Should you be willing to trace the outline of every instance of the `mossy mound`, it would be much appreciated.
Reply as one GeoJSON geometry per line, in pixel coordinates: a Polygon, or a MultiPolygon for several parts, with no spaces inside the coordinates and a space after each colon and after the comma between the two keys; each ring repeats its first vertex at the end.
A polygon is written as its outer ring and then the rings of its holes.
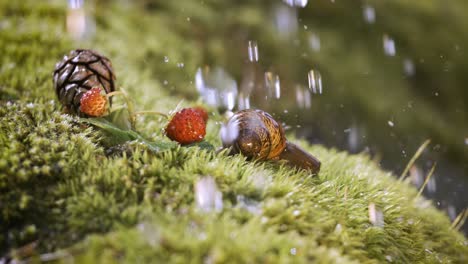
{"type": "MultiPolygon", "coordinates": [[[[308,262],[371,263],[388,261],[399,262],[466,262],[468,258],[467,241],[461,234],[451,228],[449,220],[405,182],[399,182],[389,173],[383,171],[366,155],[351,155],[302,142],[298,143],[323,161],[321,173],[315,176],[274,163],[249,163],[241,156],[232,156],[199,146],[179,147],[157,152],[136,141],[111,149],[106,144],[106,134],[81,122],[78,118],[62,114],[53,92],[51,75],[55,62],[77,45],[68,39],[63,29],[65,7],[62,0],[38,4],[31,0],[18,3],[0,0],[0,11],[4,19],[0,36],[1,62],[0,93],[0,253],[20,258],[66,261],[71,257],[78,263],[94,262],[109,263],[118,261],[133,263],[164,262],[308,262]],[[219,212],[203,212],[195,203],[194,185],[200,178],[211,175],[222,194],[224,208],[219,212]],[[370,205],[383,215],[383,222],[373,223],[369,220],[370,205]]],[[[164,14],[143,17],[138,7],[113,5],[106,2],[98,2],[106,7],[97,19],[97,38],[78,45],[100,50],[113,61],[118,81],[133,97],[139,108],[168,112],[182,99],[174,95],[181,90],[187,99],[186,105],[194,104],[191,83],[193,72],[203,58],[193,47],[195,41],[187,40],[176,30],[172,31],[164,14]],[[165,87],[163,79],[154,72],[166,72],[170,85],[165,87]],[[165,64],[162,58],[167,55],[174,60],[174,64],[165,64]],[[178,60],[186,63],[184,68],[175,66],[178,60]]],[[[168,142],[160,130],[164,124],[161,120],[150,117],[139,119],[137,129],[152,142],[168,142]]],[[[220,116],[214,113],[208,126],[207,141],[216,147],[220,145],[218,137],[220,116]]],[[[254,23],[239,19],[236,23],[254,23]]]]}

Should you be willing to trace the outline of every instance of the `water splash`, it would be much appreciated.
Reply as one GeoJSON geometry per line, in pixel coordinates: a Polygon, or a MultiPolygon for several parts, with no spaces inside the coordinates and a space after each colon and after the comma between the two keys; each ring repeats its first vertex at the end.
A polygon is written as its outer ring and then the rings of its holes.
{"type": "Polygon", "coordinates": [[[279,99],[281,95],[281,88],[279,76],[274,74],[270,72],[266,72],[265,75],[265,86],[267,90],[267,94],[269,97],[273,97],[277,99],[279,99]]]}
{"type": "Polygon", "coordinates": [[[322,78],[320,72],[316,70],[310,70],[308,74],[308,85],[310,90],[315,94],[322,94],[322,78]]]}
{"type": "Polygon", "coordinates": [[[236,207],[238,207],[244,209],[250,213],[252,214],[259,215],[262,213],[261,203],[252,199],[250,199],[246,197],[243,195],[237,195],[236,198],[237,202],[236,207]]]}
{"type": "Polygon", "coordinates": [[[249,61],[252,62],[258,62],[259,58],[258,51],[258,46],[256,41],[248,41],[248,53],[249,61]]]}
{"type": "Polygon", "coordinates": [[[209,105],[217,107],[222,112],[228,111],[232,111],[235,105],[237,99],[238,91],[237,82],[226,72],[221,67],[215,67],[212,71],[208,66],[203,69],[199,68],[196,73],[195,78],[195,84],[198,91],[203,100],[209,105]]]}
{"type": "Polygon", "coordinates": [[[239,121],[235,118],[230,120],[227,124],[223,124],[220,130],[220,137],[223,143],[224,144],[228,145],[232,145],[234,141],[238,138],[239,132],[239,121]]]}
{"type": "Polygon", "coordinates": [[[223,208],[222,193],[218,189],[215,180],[211,176],[207,176],[199,179],[195,184],[195,199],[197,207],[201,210],[207,212],[213,212],[211,211],[220,212],[223,208]]]}
{"type": "Polygon", "coordinates": [[[370,24],[374,24],[376,20],[376,15],[374,7],[366,5],[363,8],[363,15],[366,22],[370,24]]]}
{"type": "Polygon", "coordinates": [[[374,226],[379,227],[384,227],[384,216],[382,211],[378,209],[374,203],[369,203],[368,209],[369,213],[369,220],[374,226]]]}
{"type": "Polygon", "coordinates": [[[385,54],[389,56],[395,56],[396,54],[396,49],[395,42],[391,37],[386,34],[384,34],[383,37],[383,46],[385,54]]]}

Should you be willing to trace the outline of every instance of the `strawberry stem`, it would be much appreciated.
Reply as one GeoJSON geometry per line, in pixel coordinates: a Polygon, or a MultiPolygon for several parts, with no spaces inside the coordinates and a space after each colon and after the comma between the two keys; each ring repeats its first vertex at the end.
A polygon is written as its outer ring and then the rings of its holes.
{"type": "Polygon", "coordinates": [[[134,116],[143,115],[149,114],[150,115],[157,115],[162,116],[167,119],[169,119],[169,116],[166,114],[161,112],[153,111],[138,111],[133,113],[134,116]]]}

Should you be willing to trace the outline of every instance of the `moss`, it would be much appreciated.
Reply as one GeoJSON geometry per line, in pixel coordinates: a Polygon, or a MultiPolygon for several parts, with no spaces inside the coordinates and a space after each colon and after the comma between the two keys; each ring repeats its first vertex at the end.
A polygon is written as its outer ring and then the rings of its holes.
{"type": "MultiPolygon", "coordinates": [[[[0,100],[0,253],[12,252],[12,256],[42,260],[52,256],[43,253],[55,252],[59,262],[71,256],[79,263],[120,261],[125,262],[309,262],[374,263],[387,261],[402,262],[464,262],[468,259],[467,241],[461,234],[451,228],[448,218],[436,209],[406,182],[397,182],[390,173],[382,171],[367,155],[352,155],[301,142],[297,142],[323,161],[322,170],[316,177],[275,163],[252,163],[241,157],[198,147],[177,147],[156,153],[138,142],[131,142],[111,149],[106,145],[105,134],[59,111],[51,83],[51,73],[55,62],[77,45],[96,48],[112,58],[119,84],[130,94],[139,109],[170,111],[182,100],[179,91],[186,97],[185,105],[196,104],[191,82],[195,68],[216,53],[216,48],[201,52],[193,47],[201,44],[197,39],[180,40],[188,28],[183,24],[172,27],[164,13],[142,16],[138,5],[123,8],[107,2],[98,2],[106,8],[98,19],[97,36],[85,42],[73,43],[63,31],[64,7],[61,1],[38,4],[33,0],[16,3],[0,1],[5,28],[0,36],[0,48],[6,51],[1,55],[0,100]],[[223,196],[223,210],[218,213],[201,212],[196,205],[193,185],[203,176],[212,176],[223,196]],[[373,204],[383,215],[383,226],[369,222],[369,204],[373,204]],[[38,247],[26,255],[17,249],[36,241],[38,247]],[[164,55],[170,58],[170,64],[163,64],[164,55]],[[176,66],[178,61],[185,62],[183,69],[176,66]],[[164,80],[169,80],[169,86],[164,85],[164,80]]],[[[161,132],[164,122],[156,118],[139,118],[137,129],[148,139],[157,142],[168,142],[161,132]]],[[[214,113],[208,127],[207,141],[216,146],[220,145],[218,137],[220,116],[214,113]]],[[[260,14],[232,19],[234,24],[252,25],[265,18],[260,14]]],[[[213,10],[197,5],[200,18],[218,16],[213,10]]],[[[174,12],[174,7],[166,3],[163,10],[174,12]]],[[[206,36],[207,41],[216,42],[216,37],[206,36]]]]}

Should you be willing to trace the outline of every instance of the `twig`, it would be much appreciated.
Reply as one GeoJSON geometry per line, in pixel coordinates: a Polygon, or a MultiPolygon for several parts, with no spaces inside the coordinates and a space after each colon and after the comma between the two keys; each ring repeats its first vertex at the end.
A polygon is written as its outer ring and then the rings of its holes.
{"type": "Polygon", "coordinates": [[[455,230],[459,230],[464,224],[466,220],[468,217],[468,211],[466,207],[454,220],[452,223],[451,228],[455,230]]]}
{"type": "Polygon", "coordinates": [[[408,173],[408,172],[415,162],[419,157],[425,149],[429,144],[430,143],[430,139],[428,139],[420,146],[409,162],[406,167],[402,174],[400,175],[399,180],[400,181],[401,181],[405,178],[408,173]]]}
{"type": "Polygon", "coordinates": [[[435,168],[437,164],[435,162],[434,164],[426,177],[426,178],[423,184],[417,194],[416,197],[417,198],[421,195],[424,189],[428,183],[433,174],[435,170],[435,168]]]}

